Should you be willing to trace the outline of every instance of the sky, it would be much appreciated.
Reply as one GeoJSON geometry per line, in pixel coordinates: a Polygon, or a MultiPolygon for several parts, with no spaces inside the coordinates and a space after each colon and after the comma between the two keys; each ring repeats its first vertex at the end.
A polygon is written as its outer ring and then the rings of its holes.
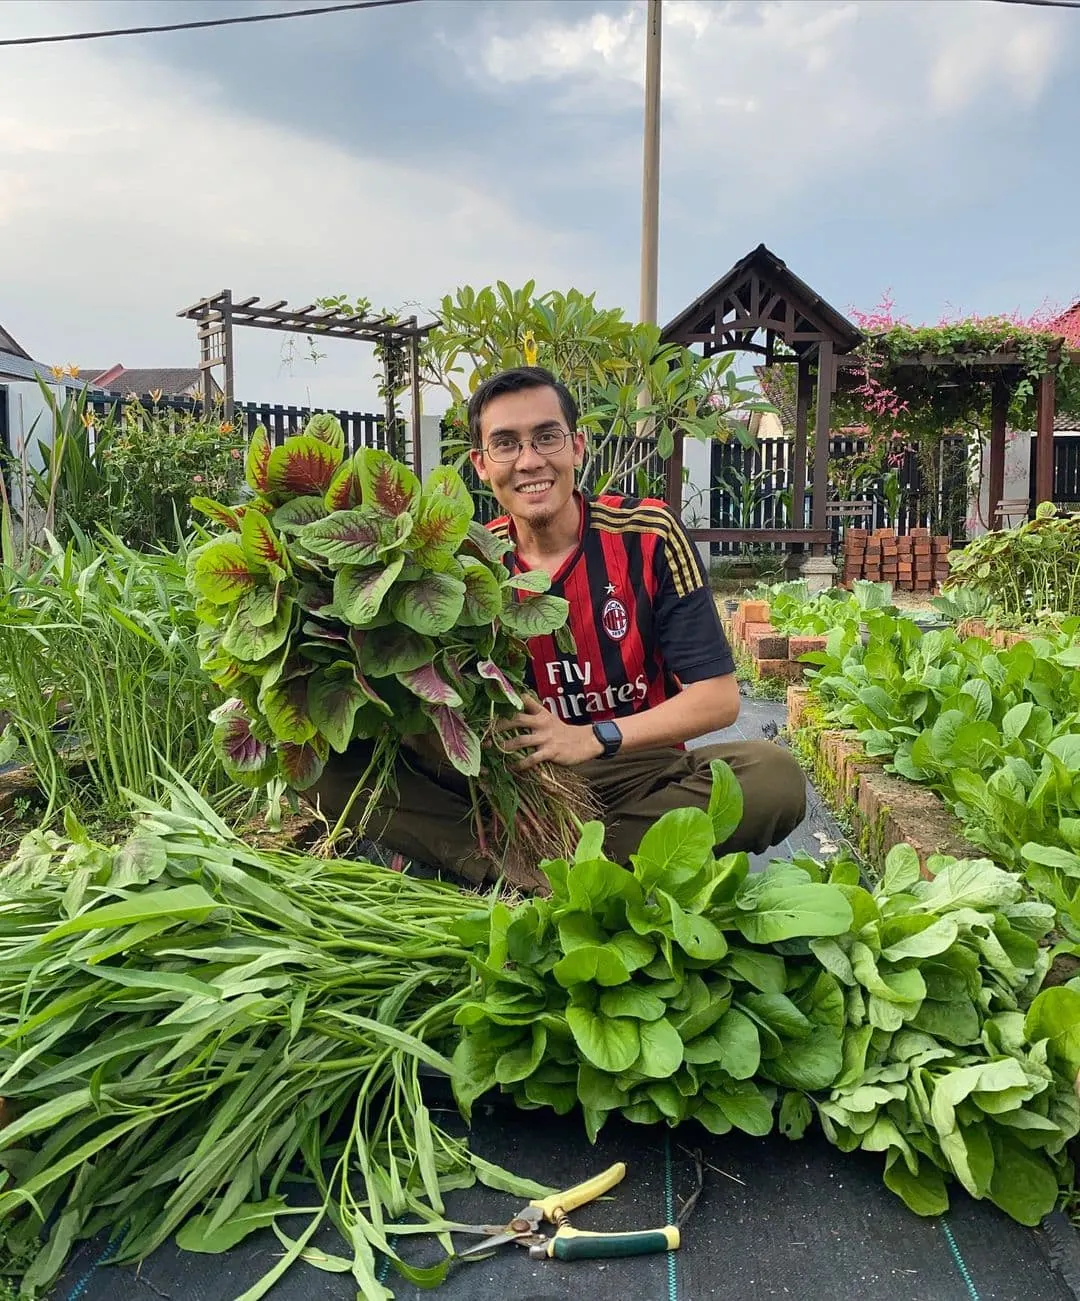
{"type": "MultiPolygon", "coordinates": [[[[645,0],[423,0],[390,8],[217,29],[0,50],[0,323],[36,358],[50,364],[153,366],[196,364],[195,328],[176,311],[219,289],[302,305],[327,294],[367,295],[377,307],[429,314],[457,287],[496,281],[596,292],[598,303],[636,313],[639,285],[645,0]]],[[[839,310],[870,309],[889,291],[900,314],[917,323],[956,313],[1028,312],[1080,299],[1080,169],[1074,165],[1080,108],[1080,11],[974,0],[664,0],[659,300],[661,321],[669,319],[761,241],[839,310]]],[[[367,346],[330,341],[312,363],[304,339],[237,330],[237,396],[246,400],[369,408],[376,402],[367,346]]],[[[296,9],[312,0],[2,0],[0,38],[296,9]]]]}

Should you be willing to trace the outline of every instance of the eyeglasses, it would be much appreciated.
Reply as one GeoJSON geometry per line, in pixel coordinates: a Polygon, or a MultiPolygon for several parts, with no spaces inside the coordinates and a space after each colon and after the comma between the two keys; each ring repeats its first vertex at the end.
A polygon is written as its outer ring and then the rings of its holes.
{"type": "Polygon", "coordinates": [[[485,452],[493,461],[508,462],[515,461],[527,445],[535,451],[544,457],[559,453],[565,446],[570,435],[564,430],[551,429],[539,432],[531,439],[521,441],[509,434],[495,436],[484,447],[485,452]]]}

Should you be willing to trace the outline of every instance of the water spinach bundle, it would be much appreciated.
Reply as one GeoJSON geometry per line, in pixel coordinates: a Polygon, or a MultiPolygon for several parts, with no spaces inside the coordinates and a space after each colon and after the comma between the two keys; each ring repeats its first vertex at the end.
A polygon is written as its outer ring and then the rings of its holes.
{"type": "Polygon", "coordinates": [[[892,852],[884,884],[872,894],[860,885],[857,865],[839,861],[828,872],[809,858],[750,875],[745,854],[714,858],[713,849],[739,821],[740,794],[732,773],[717,764],[711,810],[681,809],[667,813],[644,836],[629,871],[603,857],[601,824],[587,826],[573,860],[545,864],[553,895],[461,922],[457,933],[473,947],[474,995],[455,1015],[463,1036],[454,1056],[456,1096],[466,1114],[479,1096],[498,1085],[524,1108],[551,1107],[562,1115],[580,1104],[591,1139],[614,1112],[639,1123],[696,1121],[717,1135],[735,1128],[763,1136],[777,1124],[791,1138],[800,1137],[816,1112],[827,1138],[845,1151],[860,1148],[885,1155],[885,1183],[920,1215],[944,1211],[948,1177],[1030,1225],[1051,1209],[1070,1167],[1063,1148],[1080,1127],[1074,1070],[1055,1069],[1056,1024],[1050,1008],[1028,1008],[1050,963],[1043,941],[1055,921],[1051,906],[1024,899],[1020,879],[986,861],[932,860],[933,880],[921,880],[918,859],[906,845],[892,852]]]}
{"type": "Polygon", "coordinates": [[[522,708],[528,637],[564,631],[567,603],[544,593],[550,580],[542,573],[512,576],[500,560],[508,547],[473,520],[473,500],[457,471],[440,465],[421,483],[411,470],[382,451],[366,448],[345,459],[343,429],[333,417],[323,414],[275,448],[261,426],[251,436],[245,474],[254,498],[236,507],[197,498],[192,503],[227,530],[192,553],[188,577],[203,625],[203,666],[230,699],[218,710],[216,739],[222,762],[238,782],[259,786],[279,774],[293,789],[306,790],[318,780],[332,751],[342,755],[354,741],[367,741],[354,820],[360,827],[391,785],[401,742],[412,737],[434,742],[471,786],[479,851],[499,858],[509,874],[534,882],[539,858],[573,848],[588,795],[573,775],[543,767],[518,774],[499,745],[494,725],[522,708]]]}
{"type": "Polygon", "coordinates": [[[383,1252],[415,1283],[436,1283],[446,1266],[417,1271],[399,1261],[387,1240],[397,1219],[440,1219],[444,1192],[481,1180],[526,1199],[546,1191],[484,1161],[433,1121],[421,1097],[419,1065],[450,1072],[442,1048],[454,1039],[452,1019],[468,990],[466,953],[452,928],[483,902],[475,895],[364,863],[252,850],[237,840],[188,787],[165,808],[141,801],[141,822],[130,842],[115,847],[94,843],[70,818],[68,836],[34,832],[0,874],[0,1161],[0,1249],[28,1265],[22,1295],[33,1296],[49,1285],[78,1241],[104,1232],[114,1241],[116,1262],[140,1260],[174,1235],[185,1250],[223,1253],[257,1229],[271,1227],[282,1242],[267,1276],[243,1294],[243,1301],[264,1295],[296,1260],[352,1276],[365,1299],[389,1301],[393,1292],[377,1280],[376,1253],[383,1252]],[[342,1234],[345,1256],[308,1248],[315,1233],[328,1222],[342,1234]]]}

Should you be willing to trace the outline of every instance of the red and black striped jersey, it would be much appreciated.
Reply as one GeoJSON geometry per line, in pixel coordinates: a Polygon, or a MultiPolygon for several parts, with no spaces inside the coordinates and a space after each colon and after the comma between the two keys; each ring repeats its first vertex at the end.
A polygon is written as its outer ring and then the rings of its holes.
{"type": "MultiPolygon", "coordinates": [[[[569,624],[577,655],[562,653],[552,635],[529,640],[531,684],[544,705],[567,722],[582,724],[623,717],[652,707],[678,693],[681,684],[734,673],[734,663],[697,550],[663,501],[607,495],[580,496],[581,518],[578,546],[553,577],[550,592],[569,601],[569,624]]],[[[509,515],[490,522],[489,530],[512,541],[514,536],[509,515]]],[[[517,572],[527,568],[513,552],[503,562],[517,572]]]]}

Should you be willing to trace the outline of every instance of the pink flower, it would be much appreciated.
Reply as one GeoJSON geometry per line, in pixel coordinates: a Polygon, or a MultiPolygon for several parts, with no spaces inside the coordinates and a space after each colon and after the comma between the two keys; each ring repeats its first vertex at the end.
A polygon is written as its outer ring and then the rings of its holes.
{"type": "Polygon", "coordinates": [[[193,475],[193,482],[198,484],[204,482],[203,476],[199,474],[193,475]]]}
{"type": "Polygon", "coordinates": [[[236,460],[240,459],[241,454],[239,448],[233,448],[230,452],[232,459],[236,460]]]}

